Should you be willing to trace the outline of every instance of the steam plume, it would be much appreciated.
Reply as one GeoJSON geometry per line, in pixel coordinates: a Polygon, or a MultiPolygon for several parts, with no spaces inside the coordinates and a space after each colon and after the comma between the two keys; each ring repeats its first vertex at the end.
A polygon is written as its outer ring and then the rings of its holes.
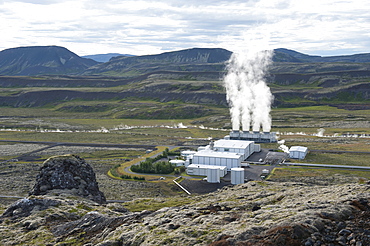
{"type": "Polygon", "coordinates": [[[266,47],[260,47],[261,40],[257,39],[253,39],[245,40],[246,48],[232,54],[227,65],[227,73],[224,79],[224,85],[226,89],[227,99],[230,106],[230,112],[233,130],[240,130],[240,124],[243,131],[249,131],[251,126],[253,131],[259,131],[261,127],[264,132],[269,132],[271,129],[271,119],[270,115],[271,105],[273,97],[269,88],[265,82],[265,75],[272,60],[273,51],[264,49],[266,47]]]}

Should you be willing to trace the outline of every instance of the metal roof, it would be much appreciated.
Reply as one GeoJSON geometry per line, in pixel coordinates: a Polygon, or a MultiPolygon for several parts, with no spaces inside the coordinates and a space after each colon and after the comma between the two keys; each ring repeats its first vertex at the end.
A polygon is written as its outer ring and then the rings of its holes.
{"type": "Polygon", "coordinates": [[[193,157],[199,156],[208,157],[228,158],[235,159],[239,159],[241,156],[241,154],[233,152],[222,152],[207,150],[202,150],[204,151],[200,151],[193,155],[193,157]]]}
{"type": "Polygon", "coordinates": [[[249,147],[250,144],[254,143],[253,141],[235,140],[228,140],[222,139],[214,142],[214,147],[232,148],[235,148],[244,149],[248,147],[249,147]]]}
{"type": "Polygon", "coordinates": [[[292,146],[289,150],[289,152],[295,151],[302,152],[307,152],[308,148],[303,146],[292,146]]]}

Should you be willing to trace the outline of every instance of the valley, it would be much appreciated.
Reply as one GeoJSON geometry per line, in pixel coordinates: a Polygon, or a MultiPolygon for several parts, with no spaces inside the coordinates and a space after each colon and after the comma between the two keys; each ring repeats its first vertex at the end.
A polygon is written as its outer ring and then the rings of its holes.
{"type": "MultiPolygon", "coordinates": [[[[338,57],[329,59],[307,56],[287,50],[277,50],[272,65],[266,78],[274,98],[271,110],[272,131],[277,133],[279,143],[262,143],[261,148],[279,152],[283,143],[287,146],[305,146],[310,150],[304,160],[293,160],[302,163],[318,163],[330,165],[343,165],[343,169],[278,166],[265,181],[251,181],[242,185],[219,187],[209,194],[188,196],[172,182],[172,178],[160,179],[161,175],[153,176],[144,182],[111,175],[117,168],[124,168],[170,146],[185,149],[195,149],[228,135],[232,128],[226,94],[222,79],[225,74],[225,61],[231,53],[218,49],[191,49],[191,50],[153,56],[115,58],[105,63],[96,63],[86,67],[86,60],[80,60],[84,65],[69,73],[61,68],[48,70],[45,64],[38,60],[37,69],[16,70],[22,62],[0,70],[0,132],[0,211],[5,212],[18,197],[26,197],[34,185],[44,161],[53,156],[70,154],[79,156],[92,166],[100,189],[110,203],[102,206],[86,200],[62,194],[50,199],[62,205],[34,212],[29,218],[3,217],[0,238],[14,244],[28,242],[42,245],[47,240],[68,245],[82,245],[88,241],[113,243],[145,242],[149,245],[173,244],[184,240],[190,244],[213,243],[219,245],[227,240],[235,242],[254,239],[263,232],[265,239],[274,241],[271,230],[278,230],[278,236],[287,232],[274,225],[293,222],[296,229],[305,224],[300,240],[304,240],[316,230],[316,240],[328,242],[343,229],[335,223],[344,220],[360,241],[364,239],[363,225],[356,222],[362,215],[356,211],[357,206],[367,213],[368,203],[362,200],[367,194],[370,171],[345,169],[346,166],[369,166],[370,148],[370,88],[369,59],[365,56],[338,57]],[[101,224],[90,222],[76,234],[64,235],[62,231],[54,232],[60,236],[57,240],[48,229],[90,219],[89,215],[112,226],[108,234],[89,234],[89,228],[101,228],[101,224]],[[190,228],[192,223],[198,226],[197,231],[190,228]],[[220,225],[227,234],[220,235],[220,225]],[[56,222],[49,222],[52,217],[59,218],[56,222]],[[126,223],[120,227],[115,221],[126,223]],[[246,232],[254,236],[247,239],[246,232]],[[342,210],[335,209],[338,203],[342,210]],[[322,222],[327,230],[322,230],[322,222]]],[[[187,176],[184,185],[189,181],[193,177],[187,176]]]]}

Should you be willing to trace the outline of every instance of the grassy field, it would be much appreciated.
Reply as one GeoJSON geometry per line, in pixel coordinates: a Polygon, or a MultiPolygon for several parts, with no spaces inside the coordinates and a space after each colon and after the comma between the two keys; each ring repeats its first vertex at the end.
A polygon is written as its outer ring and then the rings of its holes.
{"type": "Polygon", "coordinates": [[[284,180],[298,180],[304,178],[315,178],[319,179],[321,177],[333,177],[337,174],[343,175],[349,179],[356,180],[359,182],[363,182],[367,179],[370,179],[370,171],[356,170],[343,170],[335,169],[313,168],[276,168],[270,176],[269,175],[269,180],[275,181],[284,180]]]}

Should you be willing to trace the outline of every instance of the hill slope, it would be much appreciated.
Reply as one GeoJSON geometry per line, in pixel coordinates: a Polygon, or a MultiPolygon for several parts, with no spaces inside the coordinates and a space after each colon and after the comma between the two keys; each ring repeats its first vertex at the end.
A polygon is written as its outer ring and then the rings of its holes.
{"type": "Polygon", "coordinates": [[[275,61],[280,62],[308,62],[312,63],[317,62],[342,62],[359,63],[370,62],[370,53],[358,54],[351,55],[335,56],[329,56],[325,57],[319,56],[314,56],[308,55],[292,50],[281,48],[277,49],[275,49],[275,61]]]}
{"type": "Polygon", "coordinates": [[[108,62],[91,67],[84,72],[84,75],[92,75],[98,74],[102,75],[131,76],[135,76],[158,71],[180,71],[203,72],[220,72],[224,70],[224,62],[228,60],[231,54],[229,50],[214,48],[216,49],[204,48],[195,48],[190,49],[164,53],[156,55],[152,55],[129,57],[114,57],[108,62]]]}
{"type": "Polygon", "coordinates": [[[74,74],[79,73],[91,66],[98,63],[94,60],[82,58],[65,48],[56,46],[33,46],[31,47],[23,47],[7,49],[0,52],[0,75],[28,75],[51,74],[74,74]]]}

